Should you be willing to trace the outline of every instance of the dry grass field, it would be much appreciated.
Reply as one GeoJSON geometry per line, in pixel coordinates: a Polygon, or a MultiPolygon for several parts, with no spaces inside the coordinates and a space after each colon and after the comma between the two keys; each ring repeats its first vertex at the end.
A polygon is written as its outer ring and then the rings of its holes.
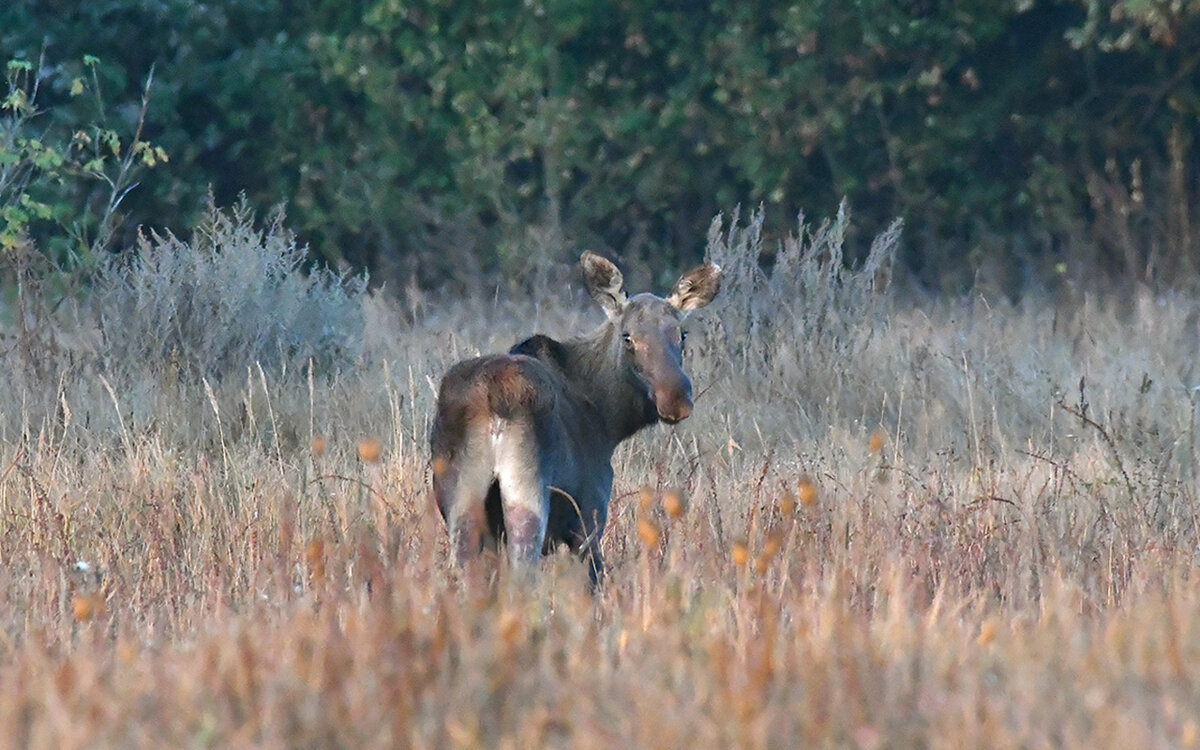
{"type": "Polygon", "coordinates": [[[576,269],[545,273],[531,298],[506,289],[435,300],[408,293],[404,306],[330,277],[301,277],[284,230],[256,230],[238,213],[215,218],[189,243],[160,238],[145,243],[140,264],[101,272],[88,299],[53,309],[5,307],[0,396],[0,746],[38,748],[528,748],[921,748],[1185,748],[1200,745],[1200,598],[1197,502],[1200,303],[1184,296],[1107,298],[1070,289],[1016,306],[982,297],[932,302],[887,286],[894,236],[885,233],[860,271],[839,271],[844,220],[777,243],[762,243],[758,222],[713,228],[708,250],[727,272],[719,299],[688,322],[696,411],[683,425],[648,429],[618,451],[611,521],[604,542],[610,580],[593,598],[582,565],[560,554],[529,575],[487,558],[460,571],[449,563],[444,529],[430,503],[427,436],[437,378],[457,358],[502,349],[534,330],[561,336],[599,324],[602,314],[584,301],[576,269]]]}

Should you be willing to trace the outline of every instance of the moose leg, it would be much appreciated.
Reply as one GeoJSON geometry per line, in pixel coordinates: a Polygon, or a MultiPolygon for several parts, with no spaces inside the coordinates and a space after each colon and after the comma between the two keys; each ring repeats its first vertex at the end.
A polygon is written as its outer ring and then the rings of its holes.
{"type": "Polygon", "coordinates": [[[606,513],[602,511],[595,511],[591,519],[585,519],[583,524],[584,536],[577,552],[580,558],[588,567],[592,589],[597,589],[603,582],[605,572],[603,558],[600,549],[600,542],[606,522],[606,513]]]}
{"type": "Polygon", "coordinates": [[[485,436],[467,440],[453,458],[434,457],[434,491],[439,509],[446,522],[455,558],[461,564],[468,558],[479,554],[483,547],[487,530],[485,503],[489,488],[494,478],[491,449],[485,436]]]}
{"type": "Polygon", "coordinates": [[[602,583],[604,576],[604,564],[600,548],[600,543],[606,519],[604,503],[583,493],[578,500],[563,489],[552,487],[550,523],[548,533],[550,543],[562,542],[566,544],[574,556],[587,565],[593,591],[602,583]],[[584,511],[584,507],[596,508],[590,512],[584,511]]]}
{"type": "Polygon", "coordinates": [[[533,429],[527,424],[514,421],[506,424],[496,435],[494,442],[496,454],[496,473],[500,483],[501,503],[509,555],[512,563],[535,563],[542,554],[549,514],[549,495],[540,473],[537,445],[533,429]]]}
{"type": "Polygon", "coordinates": [[[603,558],[599,548],[599,539],[590,541],[581,551],[580,557],[588,567],[591,587],[593,591],[597,590],[603,582],[605,574],[603,558]]]}

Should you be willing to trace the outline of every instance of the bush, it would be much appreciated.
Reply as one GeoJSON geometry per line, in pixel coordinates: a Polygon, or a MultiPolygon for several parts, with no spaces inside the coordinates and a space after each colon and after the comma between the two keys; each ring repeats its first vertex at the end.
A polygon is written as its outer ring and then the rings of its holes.
{"type": "Polygon", "coordinates": [[[725,338],[730,357],[741,361],[738,368],[754,374],[768,372],[773,358],[772,345],[780,335],[803,331],[805,340],[815,348],[840,351],[846,344],[846,335],[883,313],[901,235],[902,221],[898,220],[876,237],[865,260],[851,268],[845,256],[846,235],[850,224],[849,212],[844,202],[835,217],[812,227],[800,216],[797,233],[783,238],[773,247],[763,245],[764,212],[753,212],[744,226],[736,215],[727,226],[720,215],[709,226],[708,253],[722,268],[723,305],[722,319],[728,329],[725,338]]]}
{"type": "Polygon", "coordinates": [[[757,209],[743,222],[737,214],[728,223],[720,216],[710,224],[707,253],[722,267],[722,290],[715,315],[699,317],[714,329],[702,340],[717,341],[717,350],[697,363],[713,367],[714,372],[700,374],[701,381],[718,377],[729,382],[741,400],[768,397],[793,408],[780,410],[785,422],[800,419],[815,426],[838,419],[841,413],[861,411],[863,403],[882,390],[877,373],[862,364],[880,336],[885,336],[896,296],[891,291],[891,279],[899,247],[902,223],[898,219],[876,237],[864,261],[854,263],[846,258],[846,238],[852,224],[844,203],[834,217],[812,226],[801,216],[795,233],[773,242],[764,239],[765,212],[757,209]],[[813,388],[817,384],[838,383],[835,389],[813,388]]]}
{"type": "Polygon", "coordinates": [[[305,267],[308,252],[284,226],[282,212],[274,216],[264,229],[255,226],[253,213],[245,200],[226,212],[210,204],[202,222],[186,242],[172,234],[142,236],[135,252],[128,258],[113,258],[102,267],[93,285],[103,342],[102,360],[107,369],[150,363],[186,378],[215,378],[244,371],[254,364],[298,372],[309,360],[326,369],[354,360],[363,341],[363,301],[367,280],[363,275],[342,277],[323,267],[305,267]]]}

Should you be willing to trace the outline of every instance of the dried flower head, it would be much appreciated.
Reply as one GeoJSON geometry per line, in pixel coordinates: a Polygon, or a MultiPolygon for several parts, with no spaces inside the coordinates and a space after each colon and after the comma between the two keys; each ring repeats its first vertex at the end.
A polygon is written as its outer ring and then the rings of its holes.
{"type": "Polygon", "coordinates": [[[989,644],[994,640],[996,633],[996,625],[990,620],[982,622],[977,639],[978,645],[985,646],[989,644]]]}
{"type": "Polygon", "coordinates": [[[643,517],[638,519],[638,533],[643,545],[647,548],[652,548],[658,545],[660,537],[660,530],[655,522],[647,518],[643,517]]]}
{"type": "Polygon", "coordinates": [[[882,450],[885,440],[885,435],[881,429],[877,429],[872,432],[869,438],[869,449],[872,454],[877,454],[882,450]]]}
{"type": "Polygon", "coordinates": [[[367,463],[375,463],[380,459],[382,452],[382,446],[379,440],[372,438],[366,438],[359,440],[357,447],[359,459],[367,463]]]}
{"type": "Polygon", "coordinates": [[[77,593],[72,598],[71,604],[73,618],[80,623],[86,623],[95,618],[103,615],[105,607],[104,599],[99,592],[77,593]]]}
{"type": "Polygon", "coordinates": [[[781,514],[786,517],[794,514],[797,504],[795,495],[789,490],[785,489],[779,501],[778,506],[781,514]]]}
{"type": "Polygon", "coordinates": [[[92,603],[89,596],[84,595],[75,595],[72,599],[72,610],[74,618],[77,622],[85,622],[90,621],[94,613],[92,603]]]}
{"type": "Polygon", "coordinates": [[[668,518],[672,520],[676,520],[682,516],[685,511],[685,504],[681,494],[673,490],[669,490],[663,494],[662,501],[662,507],[668,518]]]}
{"type": "Polygon", "coordinates": [[[818,501],[818,493],[817,488],[811,477],[806,474],[800,478],[797,488],[797,494],[802,507],[810,508],[816,505],[818,501]]]}
{"type": "Polygon", "coordinates": [[[443,477],[448,469],[448,463],[444,458],[439,456],[433,459],[432,464],[432,472],[435,477],[443,477]]]}
{"type": "Polygon", "coordinates": [[[771,558],[765,552],[755,557],[754,570],[759,575],[763,575],[768,571],[771,558]]]}
{"type": "Polygon", "coordinates": [[[749,559],[749,552],[747,544],[744,539],[740,539],[733,542],[731,553],[732,560],[735,566],[740,567],[744,567],[747,563],[749,559]]]}
{"type": "Polygon", "coordinates": [[[314,578],[318,581],[323,580],[325,575],[325,558],[324,543],[322,539],[318,538],[314,538],[308,542],[305,548],[305,559],[314,578]]]}
{"type": "Polygon", "coordinates": [[[654,503],[654,493],[649,487],[644,487],[639,490],[638,497],[638,505],[639,513],[644,514],[650,511],[654,503]]]}
{"type": "Polygon", "coordinates": [[[774,557],[780,551],[782,544],[782,533],[778,529],[774,529],[767,534],[764,543],[762,553],[768,560],[774,557]]]}

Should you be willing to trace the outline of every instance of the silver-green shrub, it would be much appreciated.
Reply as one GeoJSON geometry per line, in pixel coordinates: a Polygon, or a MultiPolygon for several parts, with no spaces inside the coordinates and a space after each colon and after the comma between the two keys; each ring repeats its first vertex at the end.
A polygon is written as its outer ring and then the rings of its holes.
{"type": "Polygon", "coordinates": [[[217,378],[229,373],[243,374],[249,365],[298,370],[311,360],[319,367],[334,368],[355,360],[361,348],[364,324],[362,304],[368,283],[364,275],[342,277],[325,267],[306,267],[307,253],[277,215],[260,228],[245,201],[226,211],[212,206],[187,241],[169,233],[142,235],[135,251],[106,263],[95,280],[94,293],[102,342],[100,360],[106,370],[159,365],[177,370],[181,378],[217,378]]]}

